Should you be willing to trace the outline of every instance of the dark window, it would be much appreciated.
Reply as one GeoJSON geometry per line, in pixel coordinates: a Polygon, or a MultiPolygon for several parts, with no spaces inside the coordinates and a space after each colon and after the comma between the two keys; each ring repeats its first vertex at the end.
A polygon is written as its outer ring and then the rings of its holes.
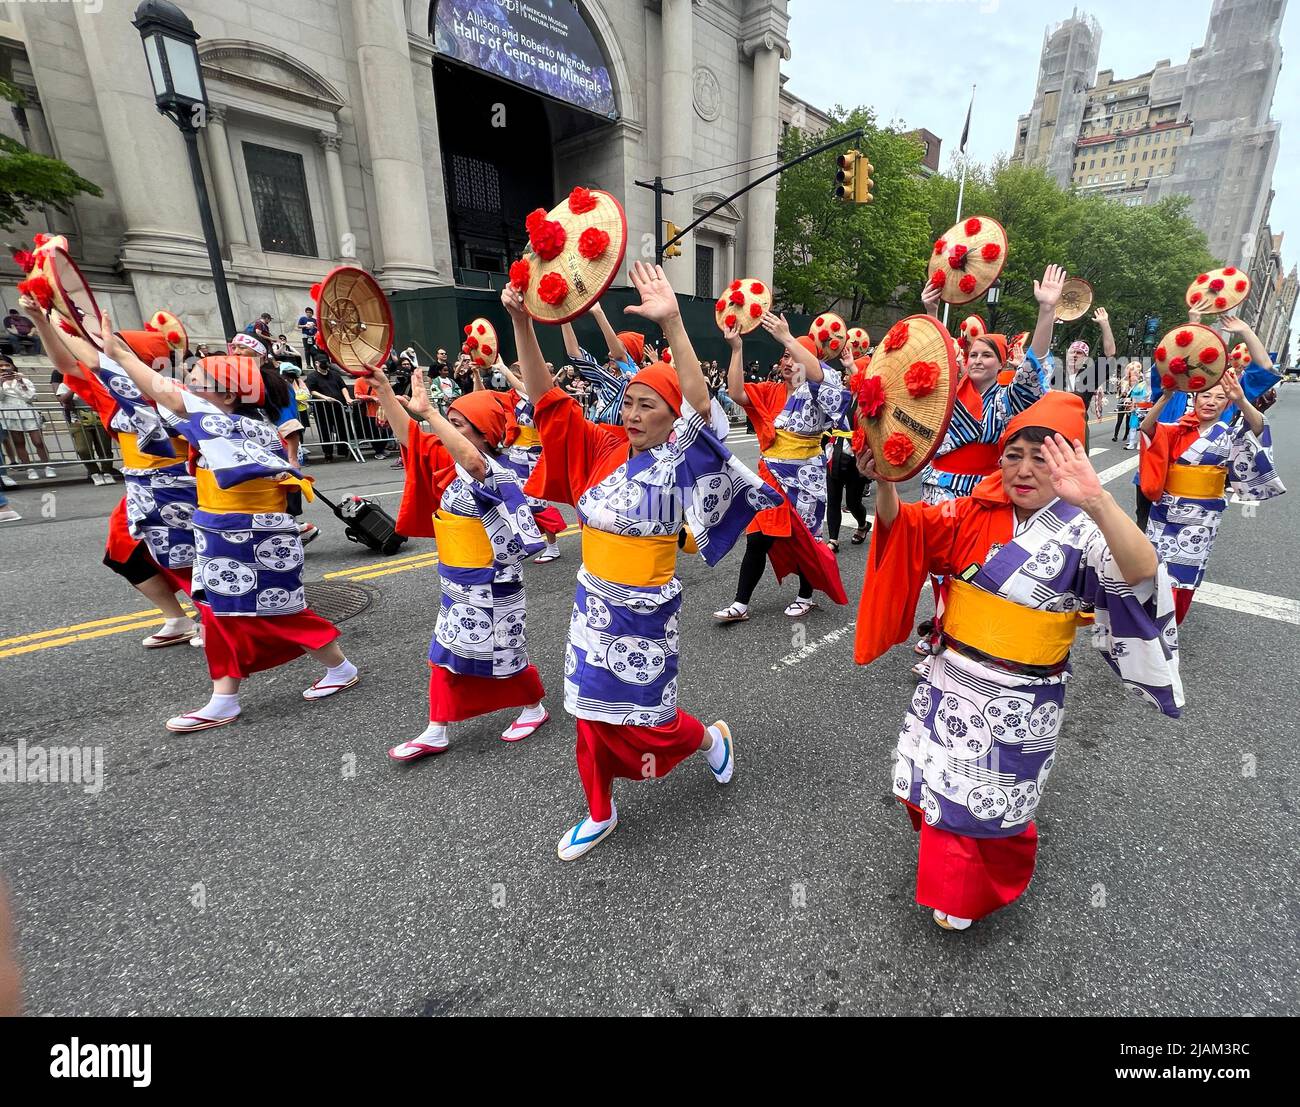
{"type": "Polygon", "coordinates": [[[713,298],[714,262],[714,248],[697,244],[695,251],[696,275],[696,285],[695,294],[700,297],[713,298]]]}
{"type": "Polygon", "coordinates": [[[455,206],[466,210],[491,213],[500,213],[502,209],[500,179],[497,164],[462,154],[453,154],[451,159],[455,206]]]}
{"type": "Polygon", "coordinates": [[[314,257],[318,255],[302,157],[296,153],[244,142],[243,147],[248,178],[262,249],[266,251],[314,257]]]}

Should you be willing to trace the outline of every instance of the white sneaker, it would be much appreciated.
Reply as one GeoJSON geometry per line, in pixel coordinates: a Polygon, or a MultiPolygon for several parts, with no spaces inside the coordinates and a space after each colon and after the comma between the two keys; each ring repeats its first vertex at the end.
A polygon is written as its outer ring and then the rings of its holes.
{"type": "Polygon", "coordinates": [[[50,466],[47,465],[44,469],[44,476],[48,479],[55,479],[57,475],[56,471],[50,466]]]}
{"type": "Polygon", "coordinates": [[[27,475],[27,479],[30,481],[35,481],[40,479],[40,475],[37,470],[33,468],[28,470],[27,475]]]}
{"type": "Polygon", "coordinates": [[[110,485],[115,482],[115,476],[111,473],[101,474],[103,484],[110,485]]]}
{"type": "Polygon", "coordinates": [[[4,487],[10,487],[8,488],[18,487],[18,482],[11,477],[7,473],[0,476],[0,483],[2,483],[4,487]]]}
{"type": "Polygon", "coordinates": [[[93,485],[98,486],[102,485],[103,483],[102,475],[98,473],[93,473],[90,478],[93,485]]]}
{"type": "Polygon", "coordinates": [[[23,518],[18,512],[10,508],[0,508],[0,522],[6,522],[19,521],[23,518]]]}
{"type": "Polygon", "coordinates": [[[597,823],[587,816],[562,836],[557,847],[557,854],[562,861],[573,861],[584,855],[606,838],[617,826],[618,819],[616,807],[611,802],[611,817],[606,823],[597,823]]]}

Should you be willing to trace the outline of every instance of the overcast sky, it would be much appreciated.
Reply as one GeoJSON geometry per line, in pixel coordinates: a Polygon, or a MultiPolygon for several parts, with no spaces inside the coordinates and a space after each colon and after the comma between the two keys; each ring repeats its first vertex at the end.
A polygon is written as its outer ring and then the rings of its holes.
{"type": "MultiPolygon", "coordinates": [[[[925,127],[943,138],[943,164],[946,171],[958,145],[973,82],[977,87],[968,153],[986,163],[1013,147],[1017,116],[1031,108],[1045,27],[1070,17],[1076,5],[1049,0],[789,0],[792,59],[784,65],[789,91],[819,107],[869,105],[883,121],[900,119],[910,126],[925,127]],[[848,48],[839,59],[825,48],[828,37],[848,48]]],[[[1203,44],[1212,0],[1092,0],[1078,9],[1096,17],[1103,29],[1098,70],[1111,68],[1120,79],[1149,70],[1160,57],[1183,63],[1192,48],[1203,44]]],[[[1300,4],[1290,4],[1282,22],[1283,67],[1272,106],[1272,117],[1281,123],[1280,147],[1273,185],[1276,192],[1270,220],[1274,233],[1287,232],[1282,251],[1286,269],[1300,260],[1300,86],[1300,4]]]]}

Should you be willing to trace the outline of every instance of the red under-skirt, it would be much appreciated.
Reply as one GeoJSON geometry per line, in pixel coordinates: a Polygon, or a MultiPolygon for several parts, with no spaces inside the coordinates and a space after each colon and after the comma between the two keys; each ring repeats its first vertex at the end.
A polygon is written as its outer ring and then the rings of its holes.
{"type": "Polygon", "coordinates": [[[1175,621],[1176,625],[1181,625],[1191,607],[1196,589],[1174,587],[1173,592],[1175,621]]]}
{"type": "Polygon", "coordinates": [[[1038,835],[1032,822],[1018,835],[1002,838],[976,838],[959,835],[925,823],[920,813],[910,805],[906,806],[914,827],[920,831],[916,896],[917,903],[960,918],[979,919],[1011,903],[1025,891],[1034,872],[1038,835]]]}
{"type": "Polygon", "coordinates": [[[510,677],[498,678],[456,674],[439,665],[431,664],[429,685],[430,721],[442,724],[464,720],[503,709],[530,706],[540,702],[545,694],[538,670],[532,664],[510,677]]]}
{"type": "Polygon", "coordinates": [[[647,779],[664,776],[683,759],[697,751],[704,740],[706,726],[701,721],[679,709],[674,723],[659,727],[625,726],[580,718],[576,720],[577,738],[577,764],[592,819],[603,822],[611,816],[611,787],[614,778],[647,779]]]}
{"type": "Polygon", "coordinates": [[[542,532],[548,535],[557,535],[561,533],[567,528],[567,524],[558,509],[552,505],[548,505],[545,509],[533,513],[535,521],[542,532]]]}
{"type": "Polygon", "coordinates": [[[290,615],[262,616],[215,616],[207,602],[194,601],[202,619],[205,649],[210,675],[214,680],[225,677],[241,679],[253,673],[277,667],[309,651],[325,647],[341,635],[336,626],[309,609],[290,615]]]}

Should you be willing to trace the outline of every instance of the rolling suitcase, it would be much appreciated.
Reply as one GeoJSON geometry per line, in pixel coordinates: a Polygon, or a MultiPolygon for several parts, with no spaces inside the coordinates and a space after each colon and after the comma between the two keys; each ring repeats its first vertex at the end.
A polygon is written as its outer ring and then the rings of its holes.
{"type": "Polygon", "coordinates": [[[345,524],[345,533],[349,540],[362,544],[385,555],[392,555],[406,542],[406,536],[396,532],[395,520],[378,504],[372,500],[356,496],[346,497],[337,505],[317,489],[314,494],[331,509],[337,518],[345,524]]]}

